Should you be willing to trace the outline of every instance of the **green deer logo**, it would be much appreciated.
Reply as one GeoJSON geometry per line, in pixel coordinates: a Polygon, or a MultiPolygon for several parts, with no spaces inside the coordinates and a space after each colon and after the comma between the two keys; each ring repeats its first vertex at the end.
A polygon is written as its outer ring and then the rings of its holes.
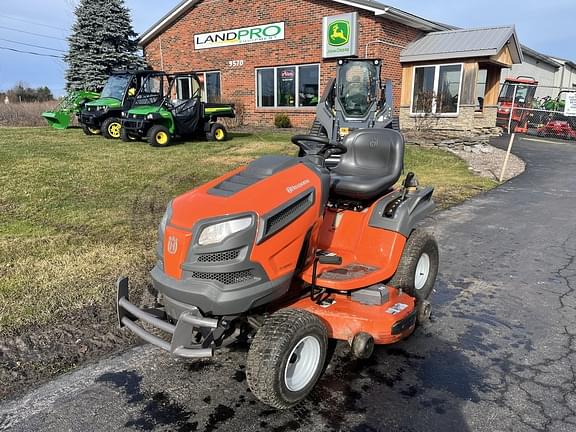
{"type": "Polygon", "coordinates": [[[332,46],[340,46],[344,45],[348,43],[350,39],[350,25],[349,21],[342,20],[338,20],[331,23],[328,30],[328,34],[329,44],[332,46]]]}

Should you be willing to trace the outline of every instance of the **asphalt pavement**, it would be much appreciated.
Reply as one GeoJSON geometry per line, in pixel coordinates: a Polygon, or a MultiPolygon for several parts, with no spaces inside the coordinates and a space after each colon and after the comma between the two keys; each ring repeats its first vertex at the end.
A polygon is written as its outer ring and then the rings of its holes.
{"type": "Polygon", "coordinates": [[[513,151],[527,162],[527,172],[496,189],[448,210],[437,213],[429,225],[440,241],[441,269],[433,298],[433,318],[410,338],[394,346],[377,348],[371,360],[352,360],[345,345],[339,345],[326,372],[311,396],[292,411],[275,411],[258,402],[246,388],[244,348],[221,352],[212,360],[179,361],[150,346],[142,346],[60,377],[20,398],[0,403],[0,430],[27,431],[329,431],[503,431],[576,431],[576,145],[544,143],[519,139],[513,151]]]}

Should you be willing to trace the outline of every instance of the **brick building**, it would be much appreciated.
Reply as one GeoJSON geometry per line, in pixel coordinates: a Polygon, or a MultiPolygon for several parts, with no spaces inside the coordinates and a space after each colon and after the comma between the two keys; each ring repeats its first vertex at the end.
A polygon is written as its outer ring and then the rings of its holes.
{"type": "Polygon", "coordinates": [[[407,13],[372,0],[347,1],[307,0],[280,1],[226,0],[184,0],[148,30],[140,36],[140,42],[150,66],[170,72],[190,70],[202,71],[205,99],[228,101],[243,107],[245,124],[255,125],[271,125],[276,114],[280,112],[288,114],[294,126],[309,127],[314,117],[315,106],[326,85],[335,74],[336,57],[325,50],[338,49],[339,42],[326,46],[325,38],[348,39],[350,51],[339,55],[378,58],[384,61],[383,78],[392,80],[394,84],[395,108],[400,106],[402,71],[399,54],[409,44],[429,32],[447,30],[446,26],[407,13]],[[349,22],[348,26],[335,24],[343,21],[349,22]],[[338,20],[342,14],[347,14],[344,20],[338,20]]]}

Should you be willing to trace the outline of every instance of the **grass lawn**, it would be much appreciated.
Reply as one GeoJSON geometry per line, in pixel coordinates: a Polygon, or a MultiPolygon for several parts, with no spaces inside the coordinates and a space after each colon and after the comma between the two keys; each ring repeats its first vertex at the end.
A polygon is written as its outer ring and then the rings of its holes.
{"type": "MultiPolygon", "coordinates": [[[[148,283],[147,272],[152,266],[157,225],[170,198],[261,155],[272,153],[295,154],[296,147],[289,143],[289,132],[271,132],[236,134],[226,143],[190,142],[163,149],[153,148],[144,143],[125,143],[84,136],[80,130],[57,131],[47,128],[0,128],[0,334],[6,334],[22,325],[47,323],[65,312],[80,310],[87,306],[113,303],[115,279],[121,274],[129,275],[136,286],[144,287],[148,283]]],[[[436,185],[436,199],[442,207],[450,205],[496,185],[492,181],[472,176],[464,163],[453,155],[437,150],[426,150],[408,147],[406,155],[406,170],[416,171],[422,184],[436,185]]]]}

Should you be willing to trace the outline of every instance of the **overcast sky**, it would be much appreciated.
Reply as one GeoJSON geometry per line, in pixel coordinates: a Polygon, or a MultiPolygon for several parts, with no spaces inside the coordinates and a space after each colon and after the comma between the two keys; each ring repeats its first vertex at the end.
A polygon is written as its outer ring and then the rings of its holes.
{"type": "MultiPolygon", "coordinates": [[[[510,0],[506,1],[480,0],[390,0],[382,2],[425,18],[463,27],[476,27],[507,24],[515,24],[521,43],[544,53],[576,61],[576,0],[510,0]]],[[[73,12],[74,0],[22,0],[11,2],[3,0],[4,4],[0,10],[0,47],[5,47],[57,55],[62,53],[14,43],[19,42],[66,51],[66,37],[74,19],[73,12]],[[47,37],[25,33],[21,31],[51,36],[47,37]]],[[[34,87],[48,85],[57,96],[63,93],[65,64],[56,58],[40,57],[0,49],[0,90],[11,88],[18,80],[34,87]]],[[[138,32],[142,32],[180,1],[178,0],[125,0],[133,13],[134,28],[138,32]]]]}

